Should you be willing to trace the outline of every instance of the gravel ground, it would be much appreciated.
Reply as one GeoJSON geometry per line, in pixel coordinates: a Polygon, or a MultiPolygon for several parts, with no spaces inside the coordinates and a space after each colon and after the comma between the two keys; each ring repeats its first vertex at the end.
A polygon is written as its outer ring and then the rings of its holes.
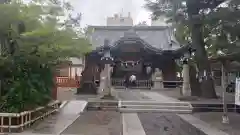
{"type": "Polygon", "coordinates": [[[122,100],[150,100],[150,98],[146,96],[145,96],[142,94],[137,90],[131,90],[119,89],[121,90],[116,90],[118,98],[122,100]]]}
{"type": "Polygon", "coordinates": [[[87,135],[121,135],[122,130],[121,132],[122,127],[121,122],[121,114],[118,112],[99,111],[88,111],[90,112],[85,112],[70,126],[61,134],[68,134],[87,135]]]}
{"type": "Polygon", "coordinates": [[[198,118],[219,129],[227,133],[229,133],[229,135],[239,135],[240,133],[240,123],[239,125],[240,119],[240,115],[236,113],[229,112],[228,114],[230,123],[228,124],[223,124],[221,123],[222,119],[222,117],[223,113],[221,112],[202,112],[200,113],[194,113],[193,115],[198,118]]]}
{"type": "Polygon", "coordinates": [[[184,121],[178,116],[174,114],[155,113],[138,113],[139,118],[147,135],[206,135],[188,123],[184,121]]]}

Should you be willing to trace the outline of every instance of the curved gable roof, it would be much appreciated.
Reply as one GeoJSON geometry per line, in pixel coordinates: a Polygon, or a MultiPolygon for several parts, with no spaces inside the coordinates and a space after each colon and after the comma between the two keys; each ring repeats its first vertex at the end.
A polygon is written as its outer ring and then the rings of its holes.
{"type": "Polygon", "coordinates": [[[104,44],[104,40],[106,39],[110,40],[110,44],[112,45],[117,41],[121,39],[124,39],[124,37],[133,38],[137,38],[137,37],[144,41],[145,43],[159,50],[174,50],[180,47],[180,46],[174,39],[172,31],[170,27],[164,26],[133,26],[135,27],[129,26],[91,26],[88,28],[93,30],[89,37],[91,41],[94,48],[98,48],[104,44]],[[133,31],[135,32],[133,35],[133,31]]]}

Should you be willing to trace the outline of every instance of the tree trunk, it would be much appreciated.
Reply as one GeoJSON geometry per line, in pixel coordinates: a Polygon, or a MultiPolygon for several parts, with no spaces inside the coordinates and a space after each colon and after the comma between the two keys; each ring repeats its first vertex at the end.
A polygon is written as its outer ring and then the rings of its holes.
{"type": "Polygon", "coordinates": [[[217,98],[214,86],[214,82],[212,78],[211,73],[210,63],[208,60],[207,52],[206,51],[203,37],[202,28],[202,21],[199,16],[199,12],[200,10],[196,4],[197,2],[190,0],[188,0],[187,3],[188,13],[189,17],[189,21],[190,25],[192,42],[193,46],[196,50],[195,55],[196,60],[199,71],[199,77],[201,77],[201,96],[205,98],[217,98]]]}
{"type": "Polygon", "coordinates": [[[210,63],[208,60],[208,58],[206,50],[205,50],[203,38],[201,28],[202,30],[202,25],[198,24],[193,24],[191,30],[192,28],[192,41],[194,48],[195,46],[196,51],[195,56],[197,63],[197,65],[199,69],[199,77],[201,77],[201,91],[202,97],[209,98],[217,98],[214,86],[214,82],[212,78],[211,73],[210,63]]]}

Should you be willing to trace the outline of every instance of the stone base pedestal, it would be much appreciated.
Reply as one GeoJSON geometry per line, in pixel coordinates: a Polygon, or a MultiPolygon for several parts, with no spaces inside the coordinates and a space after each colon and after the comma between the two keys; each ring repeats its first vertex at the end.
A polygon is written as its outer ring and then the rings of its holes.
{"type": "MultiPolygon", "coordinates": [[[[182,90],[182,96],[191,96],[191,91],[190,87],[186,86],[188,87],[184,87],[183,85],[182,90]]],[[[187,84],[186,83],[186,85],[187,85],[187,84]]]]}
{"type": "Polygon", "coordinates": [[[77,89],[77,93],[75,94],[97,94],[98,92],[97,87],[93,84],[95,83],[90,82],[88,83],[83,83],[81,87],[77,89]]]}
{"type": "Polygon", "coordinates": [[[153,84],[153,88],[152,86],[151,90],[159,90],[164,89],[164,86],[162,81],[154,81],[153,84]]]}
{"type": "Polygon", "coordinates": [[[182,92],[183,96],[191,96],[191,90],[190,83],[189,70],[189,66],[186,62],[183,66],[183,81],[182,92]]]}

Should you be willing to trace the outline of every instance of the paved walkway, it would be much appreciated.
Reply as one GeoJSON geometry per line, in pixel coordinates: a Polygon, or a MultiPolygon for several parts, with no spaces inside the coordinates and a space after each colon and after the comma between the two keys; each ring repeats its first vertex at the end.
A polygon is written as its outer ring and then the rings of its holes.
{"type": "MultiPolygon", "coordinates": [[[[221,98],[216,99],[212,99],[198,98],[195,100],[190,101],[190,102],[195,104],[200,103],[206,103],[217,104],[222,103],[222,93],[223,89],[220,87],[216,87],[216,91],[217,95],[221,98]]],[[[177,99],[182,96],[180,94],[180,89],[178,88],[168,88],[170,89],[166,89],[155,91],[156,92],[161,94],[172,98],[177,99]]],[[[234,104],[235,100],[235,95],[232,93],[226,93],[225,98],[226,96],[226,103],[233,104],[234,104]]]]}
{"type": "Polygon", "coordinates": [[[200,113],[196,113],[192,115],[201,120],[204,121],[210,125],[210,127],[214,127],[213,126],[221,130],[230,134],[231,135],[239,135],[240,133],[240,114],[235,113],[233,112],[229,112],[228,114],[230,123],[228,124],[224,124],[220,121],[222,121],[222,117],[223,113],[221,112],[202,112],[200,113]]]}
{"type": "Polygon", "coordinates": [[[139,118],[138,117],[137,113],[128,113],[124,114],[123,112],[122,117],[123,131],[123,135],[146,135],[145,131],[142,126],[142,124],[139,118]]]}
{"type": "Polygon", "coordinates": [[[145,96],[146,96],[155,101],[164,102],[178,102],[180,101],[171,97],[168,97],[156,92],[149,92],[151,91],[147,92],[146,91],[142,92],[140,90],[140,93],[144,95],[145,96]]]}
{"type": "MultiPolygon", "coordinates": [[[[166,135],[206,135],[204,134],[213,135],[229,135],[222,131],[216,128],[220,127],[210,125],[203,121],[199,119],[199,117],[194,115],[184,114],[179,115],[175,114],[153,113],[125,113],[121,114],[117,112],[92,111],[88,112],[82,112],[86,105],[86,101],[80,101],[74,100],[68,102],[62,109],[59,114],[51,116],[38,124],[35,124],[32,130],[26,131],[20,135],[60,135],[100,135],[104,134],[109,135],[136,135],[134,134],[143,135],[157,135],[161,134],[166,135]],[[202,132],[198,130],[199,128],[202,132]]],[[[179,102],[179,100],[169,97],[157,92],[151,91],[146,91],[135,90],[131,91],[119,91],[117,92],[122,100],[142,100],[166,102],[179,102]]],[[[236,134],[229,134],[230,135],[238,135],[236,134]]]]}
{"type": "MultiPolygon", "coordinates": [[[[196,117],[192,115],[186,114],[176,115],[178,114],[173,114],[153,113],[155,114],[147,113],[139,113],[138,116],[135,112],[135,114],[123,114],[123,131],[124,135],[129,135],[137,132],[141,132],[137,134],[146,135],[155,135],[162,134],[164,131],[164,135],[206,135],[204,134],[211,135],[229,135],[216,127],[210,125],[196,117]],[[127,124],[129,126],[128,128],[124,130],[124,126],[125,128],[127,124]],[[198,130],[199,129],[203,130],[202,131],[202,132],[198,130]],[[183,127],[186,131],[182,130],[183,127]],[[139,118],[140,120],[140,126],[139,123],[139,118]],[[137,115],[138,117],[135,116],[137,115]],[[131,126],[134,125],[136,126],[131,126]]],[[[141,95],[141,97],[145,97],[145,99],[163,102],[182,102],[172,97],[169,97],[158,92],[154,91],[150,91],[144,90],[146,91],[138,90],[134,90],[130,92],[132,93],[131,94],[141,95]]],[[[126,93],[131,93],[126,91],[125,92],[121,92],[121,95],[127,94],[129,101],[131,95],[126,93]]]]}
{"type": "Polygon", "coordinates": [[[70,125],[79,117],[81,112],[83,112],[84,109],[87,103],[86,101],[82,101],[72,100],[74,101],[70,101],[62,108],[61,108],[59,113],[55,115],[50,116],[42,121],[39,121],[41,122],[35,124],[32,129],[27,131],[23,132],[23,134],[55,134],[59,135],[60,134],[70,125]]]}
{"type": "Polygon", "coordinates": [[[135,100],[137,101],[142,100],[146,100],[150,101],[151,99],[151,98],[139,92],[139,90],[135,90],[127,89],[129,90],[122,89],[118,89],[116,90],[115,90],[117,97],[121,100],[126,100],[124,101],[128,100],[126,101],[131,100],[129,101],[135,100]]]}
{"type": "Polygon", "coordinates": [[[121,121],[121,113],[112,111],[87,111],[89,112],[84,112],[77,120],[62,133],[64,135],[121,135],[121,126],[122,128],[121,121]]]}

